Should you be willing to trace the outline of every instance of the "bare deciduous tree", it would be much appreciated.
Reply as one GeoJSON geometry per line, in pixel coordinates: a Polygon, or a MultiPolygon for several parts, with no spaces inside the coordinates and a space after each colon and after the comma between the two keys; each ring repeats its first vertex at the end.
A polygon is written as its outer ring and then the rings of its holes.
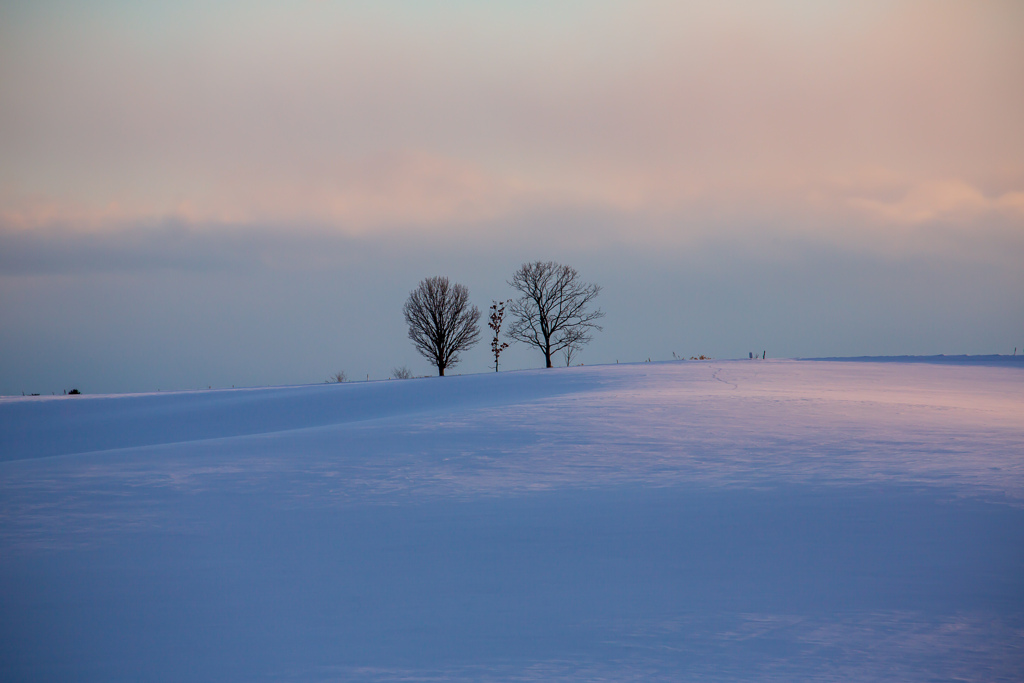
{"type": "Polygon", "coordinates": [[[563,352],[566,363],[566,367],[570,367],[572,363],[573,359],[577,358],[578,354],[582,350],[582,346],[576,343],[571,343],[563,348],[563,352]]]}
{"type": "Polygon", "coordinates": [[[592,339],[590,331],[603,329],[595,322],[605,315],[600,309],[587,310],[601,290],[599,285],[582,282],[575,268],[550,261],[523,264],[508,284],[522,295],[511,304],[510,311],[515,318],[508,332],[509,338],[538,347],[544,354],[547,368],[552,368],[552,354],[571,348],[570,357],[592,339]]]}
{"type": "Polygon", "coordinates": [[[459,353],[473,346],[479,339],[478,321],[480,317],[480,309],[469,304],[469,291],[464,285],[450,283],[446,276],[425,278],[411,293],[403,309],[405,319],[409,327],[408,335],[415,347],[429,362],[437,367],[439,376],[444,376],[445,369],[459,363],[459,353]]]}
{"type": "Polygon", "coordinates": [[[338,371],[330,376],[326,381],[329,383],[342,383],[347,381],[347,377],[345,371],[338,371]]]}
{"type": "Polygon", "coordinates": [[[413,378],[413,373],[408,367],[403,365],[404,366],[393,368],[392,373],[392,377],[395,379],[409,379],[413,378]]]}

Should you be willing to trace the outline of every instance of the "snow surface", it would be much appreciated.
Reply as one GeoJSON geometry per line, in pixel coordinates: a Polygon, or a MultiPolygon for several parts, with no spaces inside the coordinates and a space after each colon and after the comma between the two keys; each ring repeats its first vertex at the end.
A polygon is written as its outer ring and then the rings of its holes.
{"type": "Polygon", "coordinates": [[[501,680],[1020,681],[1024,676],[1024,365],[1017,363],[743,361],[619,365],[384,382],[164,394],[0,399],[0,679],[7,681],[367,681],[501,680]]]}

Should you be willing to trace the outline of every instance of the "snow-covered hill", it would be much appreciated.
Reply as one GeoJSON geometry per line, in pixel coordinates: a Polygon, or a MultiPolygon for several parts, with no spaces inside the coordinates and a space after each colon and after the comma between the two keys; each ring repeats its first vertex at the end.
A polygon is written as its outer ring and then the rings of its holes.
{"type": "Polygon", "coordinates": [[[142,395],[0,399],[0,679],[13,681],[772,680],[1019,680],[1024,665],[1024,368],[1018,363],[713,361],[606,366],[369,383],[142,395]]]}

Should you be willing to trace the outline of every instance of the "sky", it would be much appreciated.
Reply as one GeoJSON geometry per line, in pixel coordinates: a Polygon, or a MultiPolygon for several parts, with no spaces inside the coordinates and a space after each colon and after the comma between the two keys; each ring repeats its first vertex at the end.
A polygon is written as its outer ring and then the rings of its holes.
{"type": "MultiPolygon", "coordinates": [[[[304,2],[5,2],[0,5],[0,394],[141,391],[316,382],[341,369],[354,379],[385,379],[396,365],[429,372],[406,338],[400,306],[422,277],[442,274],[466,285],[479,308],[514,295],[505,282],[522,262],[551,259],[575,266],[586,280],[602,285],[603,330],[579,358],[584,363],[632,362],[703,354],[725,359],[763,350],[770,357],[1024,352],[1024,5],[1017,2],[440,2],[304,2]]],[[[485,372],[491,363],[486,341],[468,353],[454,372],[485,372]]],[[[540,366],[541,353],[516,344],[505,355],[507,369],[540,366]]]]}

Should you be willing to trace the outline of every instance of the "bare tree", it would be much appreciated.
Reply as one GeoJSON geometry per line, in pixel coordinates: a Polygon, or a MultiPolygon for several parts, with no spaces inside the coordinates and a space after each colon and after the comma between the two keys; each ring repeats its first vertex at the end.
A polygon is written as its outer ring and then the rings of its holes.
{"type": "Polygon", "coordinates": [[[347,377],[345,371],[338,371],[330,376],[326,382],[329,383],[342,383],[347,381],[347,377]]]}
{"type": "Polygon", "coordinates": [[[566,363],[566,367],[570,367],[574,358],[578,358],[577,357],[582,348],[580,345],[572,343],[564,347],[563,352],[566,363]]]}
{"type": "Polygon", "coordinates": [[[572,347],[577,351],[592,339],[590,332],[603,329],[595,322],[605,315],[600,309],[588,310],[589,306],[601,291],[601,286],[582,282],[575,268],[550,261],[523,264],[508,284],[522,295],[511,304],[510,311],[515,318],[508,332],[509,338],[538,347],[544,354],[547,368],[552,368],[552,354],[572,347]]]}
{"type": "Polygon", "coordinates": [[[492,300],[488,325],[494,333],[491,345],[491,349],[495,362],[495,372],[498,372],[500,354],[510,345],[500,341],[500,332],[507,305],[511,303],[511,300],[500,302],[492,300]]]}
{"type": "Polygon", "coordinates": [[[413,373],[408,367],[403,365],[404,366],[393,368],[392,373],[392,377],[395,379],[409,379],[413,378],[413,373]]]}
{"type": "Polygon", "coordinates": [[[437,367],[439,376],[444,376],[445,369],[459,363],[459,353],[472,347],[479,339],[478,321],[481,315],[478,308],[469,304],[469,291],[463,284],[450,284],[447,277],[439,276],[424,279],[410,294],[403,308],[404,316],[409,328],[408,335],[415,347],[429,362],[437,367]]]}

